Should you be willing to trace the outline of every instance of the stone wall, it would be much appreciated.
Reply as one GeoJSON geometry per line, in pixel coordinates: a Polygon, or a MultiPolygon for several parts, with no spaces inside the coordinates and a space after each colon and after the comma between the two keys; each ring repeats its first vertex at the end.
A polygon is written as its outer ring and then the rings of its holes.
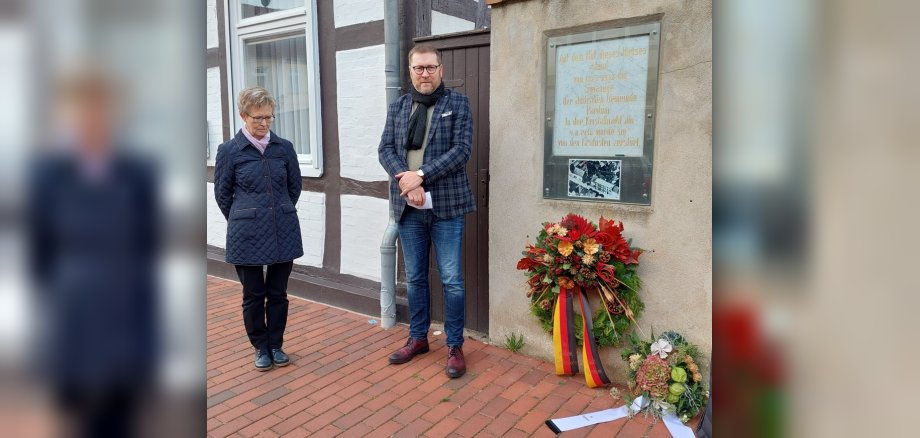
{"type": "MultiPolygon", "coordinates": [[[[524,353],[552,359],[552,340],[528,311],[526,276],[514,268],[524,246],[533,239],[543,221],[557,221],[568,212],[578,213],[596,222],[601,215],[625,222],[625,236],[648,251],[642,255],[639,273],[644,283],[641,293],[647,308],[639,322],[645,332],[677,329],[700,347],[705,357],[711,355],[712,267],[711,232],[712,150],[712,7],[709,1],[670,1],[545,0],[501,3],[492,7],[491,83],[490,242],[490,338],[499,343],[510,332],[524,333],[527,343],[524,353]],[[651,21],[661,21],[660,59],[653,169],[652,205],[644,206],[552,200],[541,197],[544,138],[543,120],[547,37],[651,21]]],[[[601,352],[609,374],[621,382],[625,376],[618,348],[607,348],[601,352]]]]}

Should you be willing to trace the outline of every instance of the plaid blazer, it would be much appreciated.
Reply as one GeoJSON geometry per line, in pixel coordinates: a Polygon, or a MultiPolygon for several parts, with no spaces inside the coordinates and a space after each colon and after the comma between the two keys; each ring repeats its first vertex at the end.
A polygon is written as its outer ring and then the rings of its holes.
{"type": "MultiPolygon", "coordinates": [[[[445,219],[475,211],[476,207],[465,168],[471,154],[473,125],[468,98],[463,94],[447,89],[435,105],[433,112],[421,169],[424,173],[423,188],[431,193],[434,216],[445,219]]],[[[379,161],[391,178],[390,193],[390,205],[397,223],[407,205],[406,198],[400,196],[400,189],[394,175],[408,170],[406,145],[408,126],[413,103],[410,94],[405,94],[389,105],[386,123],[378,149],[379,161]]]]}

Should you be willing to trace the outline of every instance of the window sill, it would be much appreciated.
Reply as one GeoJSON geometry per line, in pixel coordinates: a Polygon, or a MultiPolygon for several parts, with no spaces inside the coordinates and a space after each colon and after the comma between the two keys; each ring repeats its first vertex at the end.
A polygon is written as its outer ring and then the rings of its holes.
{"type": "Polygon", "coordinates": [[[316,178],[322,176],[323,172],[321,168],[316,168],[311,164],[300,163],[301,177],[307,177],[316,178]]]}

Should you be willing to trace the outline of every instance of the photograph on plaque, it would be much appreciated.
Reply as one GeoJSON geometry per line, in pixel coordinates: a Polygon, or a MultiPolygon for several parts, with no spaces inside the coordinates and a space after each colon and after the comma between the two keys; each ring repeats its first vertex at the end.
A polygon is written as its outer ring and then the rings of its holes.
{"type": "Polygon", "coordinates": [[[621,160],[598,160],[570,159],[568,175],[568,196],[572,197],[609,200],[620,200],[621,160]]]}

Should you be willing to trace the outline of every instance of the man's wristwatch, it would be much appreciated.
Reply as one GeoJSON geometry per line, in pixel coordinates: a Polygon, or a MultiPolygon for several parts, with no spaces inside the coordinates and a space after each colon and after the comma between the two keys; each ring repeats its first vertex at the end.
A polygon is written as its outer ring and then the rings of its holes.
{"type": "Polygon", "coordinates": [[[416,172],[419,177],[424,177],[424,172],[420,169],[418,170],[416,171],[418,172],[416,172]]]}

